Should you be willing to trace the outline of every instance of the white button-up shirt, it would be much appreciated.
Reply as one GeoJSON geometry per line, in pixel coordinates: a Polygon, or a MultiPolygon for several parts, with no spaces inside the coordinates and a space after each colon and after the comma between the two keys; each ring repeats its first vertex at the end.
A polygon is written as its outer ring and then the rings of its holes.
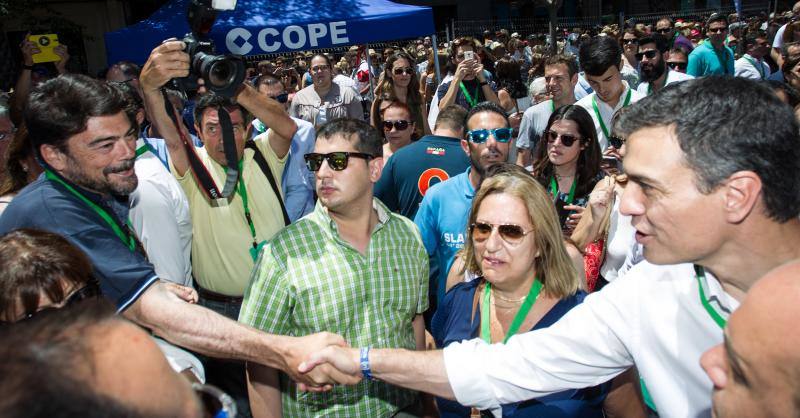
{"type": "MultiPolygon", "coordinates": [[[[620,96],[616,106],[612,107],[599,98],[596,99],[599,115],[609,133],[612,129],[611,121],[616,111],[622,108],[629,91],[631,92],[631,96],[629,105],[634,103],[644,97],[638,92],[630,88],[624,80],[625,88],[620,96]]],[[[587,110],[593,119],[597,133],[601,151],[604,151],[609,145],[608,139],[601,127],[600,120],[597,113],[594,109],[593,105],[593,101],[596,97],[596,92],[594,92],[579,100],[576,104],[587,110]]]]}
{"type": "MultiPolygon", "coordinates": [[[[701,368],[699,362],[701,355],[711,347],[723,341],[723,332],[701,304],[697,279],[691,264],[660,266],[642,262],[599,292],[589,295],[582,304],[574,308],[551,327],[514,336],[505,344],[489,345],[479,339],[452,344],[444,349],[444,359],[449,381],[459,403],[484,409],[496,409],[499,405],[538,397],[568,389],[584,388],[606,382],[635,364],[645,383],[661,417],[710,417],[712,384],[701,368]]],[[[707,298],[729,312],[738,307],[738,302],[724,292],[716,279],[706,272],[708,280],[707,298]]]]}

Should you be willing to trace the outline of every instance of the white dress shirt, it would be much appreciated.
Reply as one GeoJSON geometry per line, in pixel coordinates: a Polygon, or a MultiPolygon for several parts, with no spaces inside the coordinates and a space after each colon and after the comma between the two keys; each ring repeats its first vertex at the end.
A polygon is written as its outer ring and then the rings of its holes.
{"type": "MultiPolygon", "coordinates": [[[[616,111],[622,108],[629,91],[631,94],[629,105],[634,103],[644,97],[635,90],[631,90],[625,81],[622,81],[625,87],[617,103],[613,108],[599,98],[596,99],[598,109],[603,122],[610,134],[612,127],[612,118],[616,111]]],[[[600,125],[600,121],[597,114],[594,109],[593,102],[596,96],[596,92],[594,92],[579,100],[576,104],[587,110],[593,119],[598,136],[598,140],[600,145],[601,151],[605,151],[609,144],[608,139],[600,125]]]]}
{"type": "MultiPolygon", "coordinates": [[[[659,266],[643,262],[633,267],[631,271],[585,299],[584,303],[574,308],[551,327],[514,336],[505,344],[490,345],[479,339],[450,344],[444,351],[444,360],[448,378],[457,399],[461,404],[494,411],[499,405],[543,396],[560,391],[587,387],[606,382],[635,364],[645,382],[661,417],[693,418],[710,416],[712,384],[699,365],[702,353],[723,340],[723,332],[700,303],[698,283],[691,264],[659,266]]],[[[724,292],[716,279],[706,272],[708,282],[707,297],[728,312],[738,307],[738,302],[724,292]]]]}
{"type": "MultiPolygon", "coordinates": [[[[132,225],[148,256],[148,260],[152,263],[159,278],[185,286],[192,286],[192,268],[190,260],[192,236],[191,216],[187,198],[179,184],[154,153],[147,151],[137,157],[134,168],[138,179],[138,186],[130,197],[130,210],[129,217],[132,225]]],[[[137,150],[145,144],[140,137],[137,141],[137,150]]]]}
{"type": "MultiPolygon", "coordinates": [[[[695,77],[687,74],[676,71],[670,70],[668,66],[665,70],[666,72],[666,78],[664,86],[678,82],[694,79],[695,77]]],[[[650,90],[650,82],[641,82],[636,90],[643,96],[647,96],[651,93],[650,90]]]]}
{"type": "Polygon", "coordinates": [[[738,77],[742,77],[757,80],[767,80],[771,74],[769,66],[761,59],[757,60],[748,54],[746,54],[734,62],[734,66],[735,70],[734,75],[738,77]]]}

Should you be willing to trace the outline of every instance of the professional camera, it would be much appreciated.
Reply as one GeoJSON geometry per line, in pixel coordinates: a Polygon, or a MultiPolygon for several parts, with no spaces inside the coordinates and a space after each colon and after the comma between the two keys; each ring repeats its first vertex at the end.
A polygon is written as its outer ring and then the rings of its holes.
{"type": "Polygon", "coordinates": [[[213,41],[207,36],[216,20],[218,10],[232,10],[235,6],[236,0],[190,0],[187,15],[191,32],[182,39],[186,46],[184,51],[190,56],[190,73],[187,77],[175,80],[178,88],[188,94],[194,93],[198,88],[198,77],[204,80],[206,89],[218,95],[225,97],[233,97],[241,84],[245,80],[246,70],[244,61],[240,55],[215,55],[215,49],[213,41]]]}

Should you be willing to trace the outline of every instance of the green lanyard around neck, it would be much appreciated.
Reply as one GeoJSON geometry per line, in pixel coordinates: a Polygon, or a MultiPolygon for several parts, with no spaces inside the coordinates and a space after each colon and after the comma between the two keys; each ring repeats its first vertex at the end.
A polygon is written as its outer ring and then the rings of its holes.
{"type": "MultiPolygon", "coordinates": [[[[504,338],[503,343],[505,343],[514,335],[518,332],[520,327],[524,321],[538,298],[543,285],[536,277],[529,292],[514,318],[504,338]]],[[[490,311],[491,297],[491,284],[487,281],[485,286],[483,298],[483,304],[481,314],[481,338],[488,343],[492,344],[491,335],[491,315],[490,311]]]]}
{"type": "MultiPolygon", "coordinates": [[[[610,134],[604,122],[599,110],[596,98],[596,93],[592,98],[593,109],[598,119],[603,133],[605,134],[606,138],[610,138],[610,134]]],[[[630,103],[632,93],[632,89],[628,88],[627,94],[622,106],[623,108],[628,106],[630,103]]]]}
{"type": "Polygon", "coordinates": [[[704,268],[694,264],[695,276],[698,283],[700,300],[703,306],[715,323],[722,329],[726,326],[727,320],[723,315],[714,308],[706,297],[705,290],[707,287],[707,280],[705,276],[704,268]]]}
{"type": "Polygon", "coordinates": [[[744,58],[754,66],[757,70],[760,75],[761,80],[765,80],[765,74],[763,68],[763,66],[758,62],[754,60],[751,57],[747,56],[742,57],[744,58]]]}
{"type": "Polygon", "coordinates": [[[111,215],[104,209],[89,199],[80,192],[59,177],[47,168],[45,168],[45,175],[47,179],[60,184],[71,193],[84,203],[107,223],[122,242],[128,247],[131,252],[135,252],[136,248],[136,241],[134,236],[129,232],[129,228],[124,230],[111,215]]]}
{"type": "Polygon", "coordinates": [[[474,98],[470,95],[465,86],[463,82],[460,82],[459,85],[460,88],[465,97],[470,108],[474,107],[477,103],[479,92],[481,88],[479,84],[475,91],[475,96],[474,98]]]}
{"type": "Polygon", "coordinates": [[[554,113],[555,111],[555,101],[553,100],[551,100],[551,113],[554,113]]]}
{"type": "MultiPolygon", "coordinates": [[[[577,175],[572,183],[568,197],[566,203],[568,204],[572,204],[575,196],[577,181],[577,175]]],[[[555,177],[551,177],[550,188],[551,193],[555,202],[557,198],[558,194],[558,185],[555,179],[555,177]]]]}
{"type": "MultiPolygon", "coordinates": [[[[256,232],[249,207],[248,196],[243,177],[243,160],[240,160],[238,164],[239,174],[239,178],[237,184],[237,191],[241,198],[243,204],[244,214],[250,230],[252,238],[252,246],[254,249],[258,248],[258,244],[256,236],[256,232]]],[[[227,172],[227,167],[225,167],[225,171],[227,172]]]]}

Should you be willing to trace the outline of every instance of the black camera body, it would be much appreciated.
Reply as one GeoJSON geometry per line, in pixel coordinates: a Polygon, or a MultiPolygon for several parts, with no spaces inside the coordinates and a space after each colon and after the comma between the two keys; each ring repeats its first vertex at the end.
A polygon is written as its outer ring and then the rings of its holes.
{"type": "Polygon", "coordinates": [[[176,87],[188,95],[194,94],[198,88],[198,79],[202,78],[206,89],[218,95],[229,98],[234,96],[239,87],[245,79],[246,69],[243,58],[238,55],[216,55],[214,43],[208,35],[216,19],[216,11],[211,5],[209,0],[193,0],[189,3],[187,16],[191,30],[182,40],[185,44],[185,51],[190,57],[190,76],[175,80],[176,87]]]}

